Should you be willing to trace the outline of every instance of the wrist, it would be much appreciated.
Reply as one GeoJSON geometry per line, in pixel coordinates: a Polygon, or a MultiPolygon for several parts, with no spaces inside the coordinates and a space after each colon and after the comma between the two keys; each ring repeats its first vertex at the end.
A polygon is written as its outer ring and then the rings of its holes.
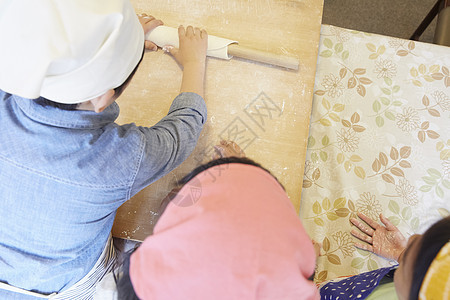
{"type": "Polygon", "coordinates": [[[205,68],[205,61],[190,61],[183,64],[183,70],[189,69],[190,70],[204,70],[205,68]]]}
{"type": "Polygon", "coordinates": [[[407,248],[403,248],[403,249],[398,251],[396,254],[395,260],[398,262],[400,262],[401,258],[403,255],[406,249],[407,248]]]}

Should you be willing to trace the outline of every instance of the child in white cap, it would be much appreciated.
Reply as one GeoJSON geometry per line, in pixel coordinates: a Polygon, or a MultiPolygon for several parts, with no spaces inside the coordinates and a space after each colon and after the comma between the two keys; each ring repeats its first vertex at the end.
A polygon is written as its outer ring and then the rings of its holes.
{"type": "Polygon", "coordinates": [[[167,115],[152,127],[139,127],[134,124],[119,126],[114,122],[120,112],[115,100],[130,80],[143,54],[144,48],[154,50],[155,45],[144,41],[144,34],[163,23],[145,14],[138,18],[128,0],[0,0],[0,189],[0,299],[91,299],[96,284],[113,265],[115,256],[110,237],[110,233],[117,208],[135,194],[179,165],[193,150],[207,117],[203,93],[207,32],[189,27],[179,27],[180,48],[169,50],[183,67],[183,77],[180,94],[174,99],[167,115]]]}

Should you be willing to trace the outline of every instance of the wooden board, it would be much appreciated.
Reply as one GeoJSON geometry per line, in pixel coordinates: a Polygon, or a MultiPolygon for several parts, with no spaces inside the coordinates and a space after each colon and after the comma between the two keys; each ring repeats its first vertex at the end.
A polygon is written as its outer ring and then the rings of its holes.
{"type": "MultiPolygon", "coordinates": [[[[300,205],[302,182],[320,31],[323,0],[307,0],[291,1],[273,0],[177,1],[133,0],[133,4],[137,13],[148,13],[164,21],[165,25],[175,27],[181,24],[205,28],[210,34],[239,41],[241,45],[281,54],[285,53],[298,56],[301,70],[295,71],[235,58],[229,61],[208,58],[205,85],[205,98],[208,109],[208,118],[197,146],[193,153],[180,167],[145,189],[121,206],[117,214],[113,230],[114,236],[141,241],[152,232],[160,202],[172,188],[177,180],[197,166],[210,160],[213,151],[212,147],[222,139],[234,140],[244,149],[248,157],[258,162],[271,171],[280,180],[297,210],[300,205]]],[[[177,96],[181,81],[181,70],[170,56],[159,51],[146,53],[143,61],[130,85],[118,101],[122,111],[118,120],[119,124],[134,122],[143,126],[151,126],[161,119],[168,111],[172,100],[177,96]]]]}

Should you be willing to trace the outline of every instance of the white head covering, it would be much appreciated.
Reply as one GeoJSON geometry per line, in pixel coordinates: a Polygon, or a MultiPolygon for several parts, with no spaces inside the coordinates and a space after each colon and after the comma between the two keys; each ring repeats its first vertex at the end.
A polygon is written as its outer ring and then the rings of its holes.
{"type": "Polygon", "coordinates": [[[92,99],[103,94],[108,90],[119,86],[128,78],[140,59],[144,48],[144,33],[132,6],[128,0],[0,0],[0,87],[3,91],[23,97],[33,99],[41,96],[60,103],[78,103],[92,99]]]}

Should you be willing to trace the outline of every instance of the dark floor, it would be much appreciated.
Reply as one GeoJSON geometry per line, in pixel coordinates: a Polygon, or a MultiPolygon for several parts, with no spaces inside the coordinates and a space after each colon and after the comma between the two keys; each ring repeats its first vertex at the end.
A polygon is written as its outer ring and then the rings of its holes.
{"type": "MultiPolygon", "coordinates": [[[[334,0],[324,0],[323,18],[322,23],[368,32],[408,39],[431,9],[437,0],[334,0]]],[[[420,38],[420,41],[428,42],[432,43],[435,27],[436,18],[420,38]]]]}

